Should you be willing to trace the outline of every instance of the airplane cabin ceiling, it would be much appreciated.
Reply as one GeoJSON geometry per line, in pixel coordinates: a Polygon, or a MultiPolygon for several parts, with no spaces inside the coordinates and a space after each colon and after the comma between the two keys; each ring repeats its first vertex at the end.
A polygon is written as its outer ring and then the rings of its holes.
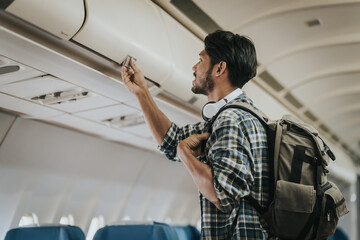
{"type": "Polygon", "coordinates": [[[360,160],[360,17],[360,1],[343,0],[327,1],[323,0],[317,1],[305,0],[301,1],[263,0],[256,1],[244,0],[229,0],[225,1],[205,0],[152,0],[168,12],[172,13],[201,39],[217,27],[251,37],[257,49],[259,66],[257,77],[253,80],[290,109],[294,113],[320,130],[322,134],[342,146],[353,159],[360,160]],[[190,7],[197,10],[189,11],[190,7]]]}
{"type": "MultiPolygon", "coordinates": [[[[171,61],[172,74],[165,70],[162,77],[155,77],[167,92],[200,109],[205,99],[197,99],[182,91],[178,85],[187,74],[192,78],[189,66],[193,64],[191,52],[186,52],[176,46],[190,42],[195,42],[190,48],[198,48],[206,34],[220,28],[249,36],[254,42],[257,49],[259,66],[257,75],[251,84],[255,84],[296,116],[316,127],[325,136],[341,148],[360,164],[360,0],[287,0],[229,0],[225,1],[205,0],[148,0],[128,1],[124,0],[127,4],[129,17],[133,6],[137,12],[149,13],[155,22],[139,22],[139,26],[149,26],[145,30],[158,29],[162,34],[145,34],[151,40],[141,39],[129,28],[121,38],[131,36],[141,42],[137,48],[142,50],[157,46],[156,54],[160,54],[165,61],[171,61]],[[154,45],[150,37],[158,37],[162,40],[154,45]],[[169,39],[169,47],[163,41],[163,35],[169,39]],[[162,8],[156,9],[155,3],[162,8]],[[171,77],[174,81],[168,81],[171,77]]],[[[119,74],[118,67],[110,61],[106,62],[101,56],[105,56],[119,63],[127,53],[116,52],[110,42],[117,42],[118,30],[122,26],[121,22],[111,20],[110,15],[116,19],[124,19],[120,15],[106,14],[112,6],[119,6],[119,2],[109,0],[97,8],[96,1],[89,1],[86,9],[80,0],[74,1],[74,11],[68,12],[65,19],[44,14],[45,20],[38,24],[38,18],[47,9],[35,7],[36,11],[24,12],[20,5],[27,1],[17,0],[16,4],[10,5],[6,12],[19,16],[37,26],[44,29],[58,37],[45,36],[50,42],[42,41],[43,32],[35,29],[20,32],[33,41],[17,36],[5,29],[1,28],[3,44],[0,62],[3,71],[16,71],[0,76],[0,100],[6,104],[3,108],[32,117],[36,113],[36,119],[43,119],[93,133],[117,141],[126,141],[128,136],[133,136],[146,142],[149,149],[154,145],[149,132],[137,117],[140,111],[132,96],[115,80],[119,74]],[[31,99],[42,94],[58,94],[53,91],[81,91],[74,94],[81,94],[88,91],[89,95],[70,105],[66,103],[59,105],[44,106],[31,99]],[[136,113],[128,115],[138,126],[127,126],[127,130],[122,129],[121,135],[110,132],[115,129],[119,131],[118,126],[110,126],[119,117],[115,112],[124,111],[129,108],[136,113]],[[92,117],[98,111],[105,111],[108,118],[96,119],[92,117]],[[63,47],[61,56],[45,48],[56,49],[58,45],[63,47]],[[46,79],[49,89],[39,88],[46,79]],[[64,22],[64,30],[53,22],[64,22]],[[49,59],[52,65],[43,59],[49,59]],[[84,58],[89,62],[81,62],[84,58]]],[[[175,122],[183,124],[190,119],[196,120],[193,112],[184,113],[186,117],[178,117],[184,112],[176,105],[162,104],[161,108],[171,116],[175,122]]],[[[162,96],[158,100],[159,104],[169,101],[162,96]]],[[[17,20],[12,20],[15,24],[12,28],[16,29],[17,20]]],[[[134,45],[132,37],[127,43],[134,45]]],[[[51,1],[56,8],[58,1],[51,1]]],[[[148,63],[153,63],[152,59],[148,58],[148,63]]],[[[159,71],[168,68],[158,67],[159,71]]],[[[6,17],[2,11],[1,18],[6,17]]],[[[136,18],[135,24],[141,20],[136,18]]],[[[6,22],[4,26],[11,26],[6,22]]]]}

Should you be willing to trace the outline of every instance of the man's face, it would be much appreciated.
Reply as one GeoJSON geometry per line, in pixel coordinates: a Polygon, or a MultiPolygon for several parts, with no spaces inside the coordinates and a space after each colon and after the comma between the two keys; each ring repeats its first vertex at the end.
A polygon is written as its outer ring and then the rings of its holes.
{"type": "Polygon", "coordinates": [[[214,84],[213,79],[211,74],[212,72],[211,62],[210,58],[205,51],[206,50],[204,50],[200,52],[199,57],[200,57],[199,62],[194,65],[192,69],[194,72],[195,80],[191,83],[193,83],[192,92],[196,93],[197,94],[201,94],[208,95],[209,91],[213,90],[214,84]]]}

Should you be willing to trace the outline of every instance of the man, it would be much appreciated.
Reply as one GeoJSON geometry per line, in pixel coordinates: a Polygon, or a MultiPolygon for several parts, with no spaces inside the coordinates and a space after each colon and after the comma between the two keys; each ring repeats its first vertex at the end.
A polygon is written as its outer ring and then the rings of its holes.
{"type": "MultiPolygon", "coordinates": [[[[186,167],[199,191],[201,212],[202,232],[202,239],[267,239],[266,226],[255,209],[244,197],[249,195],[264,206],[268,203],[268,185],[269,169],[267,153],[267,139],[265,130],[258,119],[246,111],[231,108],[223,111],[211,125],[209,120],[195,124],[179,127],[173,123],[159,110],[147,89],[145,80],[141,72],[131,60],[131,69],[122,66],[123,81],[126,87],[137,97],[145,117],[146,121],[159,145],[159,149],[171,160],[177,160],[178,156],[186,167]],[[202,141],[206,141],[205,152],[201,152],[202,141]]],[[[241,89],[243,85],[256,75],[257,62],[255,49],[251,41],[245,37],[225,31],[216,31],[205,38],[205,49],[199,53],[200,59],[193,67],[195,78],[192,89],[194,93],[207,95],[209,102],[216,102],[204,107],[203,115],[211,119],[215,111],[205,112],[208,107],[217,109],[229,102],[245,102],[254,106],[252,102],[241,89]]]]}

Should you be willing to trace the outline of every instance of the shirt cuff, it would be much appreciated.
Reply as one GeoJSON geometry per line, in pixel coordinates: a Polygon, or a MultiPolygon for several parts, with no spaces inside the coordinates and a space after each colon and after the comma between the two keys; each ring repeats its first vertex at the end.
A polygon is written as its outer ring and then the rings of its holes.
{"type": "Polygon", "coordinates": [[[234,200],[230,197],[229,198],[229,193],[226,192],[226,191],[221,185],[218,181],[215,175],[214,170],[213,173],[213,182],[217,198],[219,202],[221,209],[222,212],[227,213],[231,212],[233,209],[235,205],[235,204],[234,200]]]}
{"type": "Polygon", "coordinates": [[[177,141],[176,137],[178,128],[174,123],[172,123],[164,138],[162,143],[157,148],[161,153],[165,154],[165,155],[169,160],[178,161],[179,161],[178,157],[176,156],[177,154],[176,147],[177,149],[177,141]]]}

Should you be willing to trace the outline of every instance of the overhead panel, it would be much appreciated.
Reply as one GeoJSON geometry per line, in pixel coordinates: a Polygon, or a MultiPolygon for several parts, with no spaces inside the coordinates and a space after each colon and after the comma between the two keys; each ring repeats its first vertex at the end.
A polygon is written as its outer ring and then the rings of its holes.
{"type": "Polygon", "coordinates": [[[168,39],[160,13],[160,9],[150,1],[136,0],[109,0],[107,1],[87,0],[88,12],[88,18],[83,28],[73,39],[73,40],[110,59],[118,63],[122,63],[127,55],[132,56],[137,59],[136,64],[142,71],[146,77],[159,84],[163,83],[171,73],[171,57],[168,39]]]}
{"type": "Polygon", "coordinates": [[[76,112],[116,104],[117,102],[91,92],[52,76],[45,76],[5,85],[0,86],[0,92],[15,96],[34,103],[60,110],[64,112],[76,112]]]}
{"type": "Polygon", "coordinates": [[[131,107],[122,104],[119,104],[115,105],[106,107],[78,113],[76,115],[87,119],[100,122],[104,122],[104,120],[117,117],[118,116],[124,116],[136,113],[139,113],[140,111],[131,107]]]}
{"type": "Polygon", "coordinates": [[[50,117],[62,114],[62,112],[46,107],[43,106],[39,104],[35,104],[17,97],[11,96],[0,92],[0,107],[11,111],[21,115],[22,116],[40,119],[46,119],[50,117]]]}
{"type": "Polygon", "coordinates": [[[81,28],[85,15],[84,5],[83,0],[60,0],[62,1],[54,0],[15,0],[9,5],[4,7],[6,11],[24,20],[33,24],[38,27],[59,37],[68,40],[81,28]]]}
{"type": "Polygon", "coordinates": [[[19,63],[0,55],[0,85],[7,84],[14,82],[23,80],[43,75],[45,74],[41,72],[29,67],[19,63]]]}

